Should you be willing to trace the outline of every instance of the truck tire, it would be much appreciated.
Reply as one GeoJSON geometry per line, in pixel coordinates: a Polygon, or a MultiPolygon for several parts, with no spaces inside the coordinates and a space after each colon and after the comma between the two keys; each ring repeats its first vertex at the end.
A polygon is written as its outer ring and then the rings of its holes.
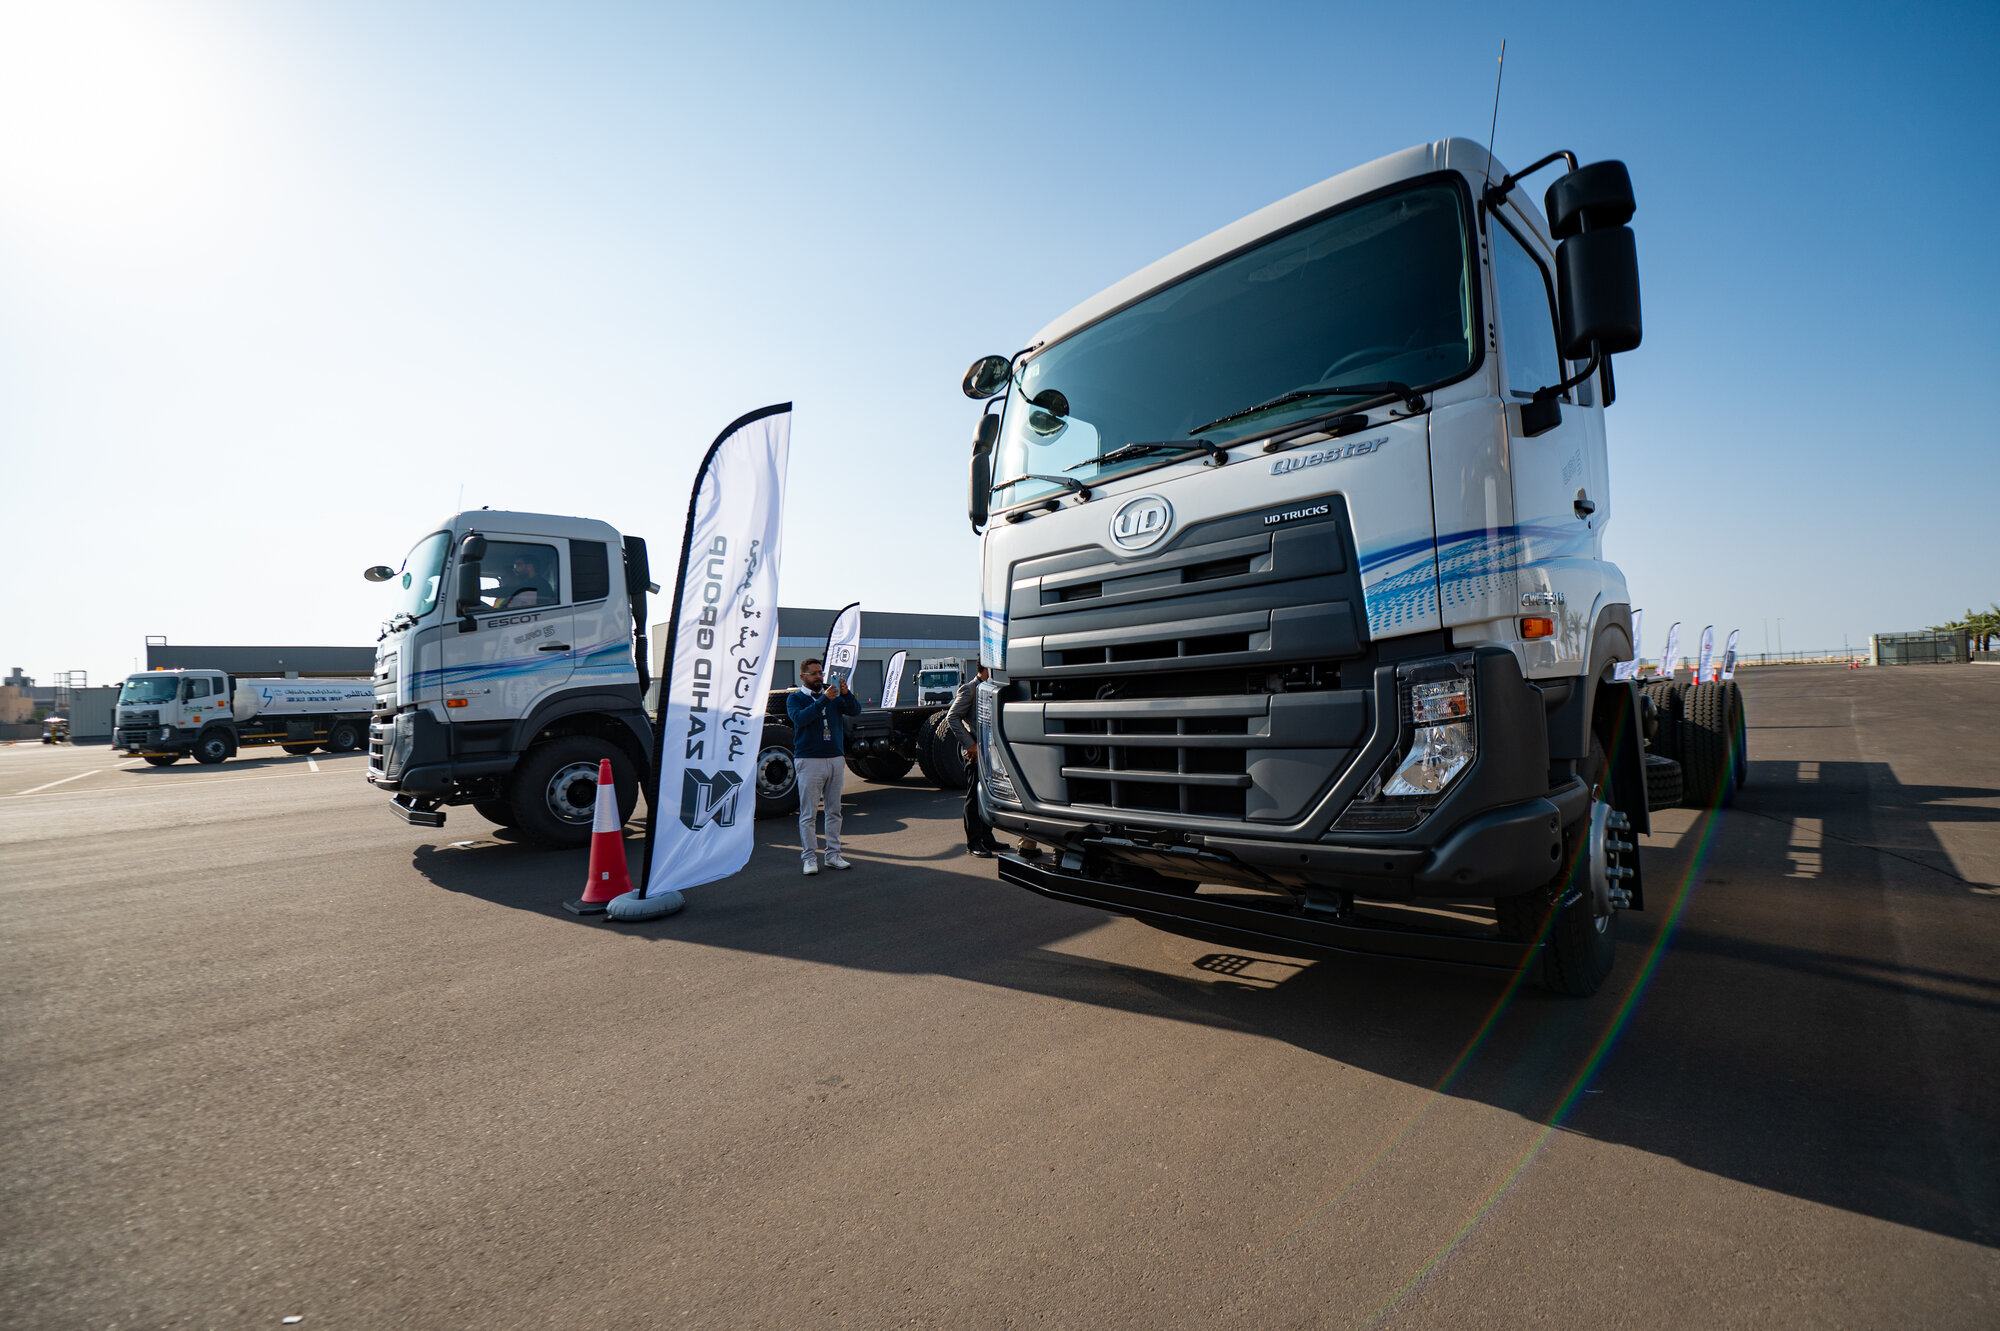
{"type": "Polygon", "coordinates": [[[799,802],[794,728],[786,723],[767,721],[763,727],[755,769],[756,791],[756,814],[758,818],[796,813],[799,802]]]}
{"type": "Polygon", "coordinates": [[[535,842],[554,847],[582,847],[590,842],[600,760],[611,759],[621,825],[630,817],[639,796],[637,774],[625,752],[614,743],[594,736],[562,736],[527,751],[509,782],[508,802],[516,819],[513,825],[535,842]]]}
{"type": "Polygon", "coordinates": [[[317,745],[313,743],[304,743],[302,744],[285,744],[280,746],[285,753],[297,756],[308,755],[314,751],[317,745]]]}
{"type": "Polygon", "coordinates": [[[867,779],[882,784],[894,783],[905,777],[914,765],[913,760],[894,753],[871,754],[865,761],[868,767],[867,779]]]}
{"type": "Polygon", "coordinates": [[[173,754],[155,754],[144,756],[144,760],[147,764],[159,767],[169,766],[178,761],[179,755],[173,754]]]}
{"type": "Polygon", "coordinates": [[[1683,773],[1678,763],[1657,753],[1649,753],[1644,756],[1649,810],[1661,810],[1676,807],[1683,802],[1683,773]]]}
{"type": "Polygon", "coordinates": [[[472,806],[475,812],[498,826],[505,827],[512,827],[516,825],[516,816],[510,803],[504,800],[475,801],[472,806]]]}
{"type": "Polygon", "coordinates": [[[230,746],[227,734],[219,729],[203,732],[193,746],[192,755],[197,762],[204,765],[220,764],[229,756],[230,746]]]}
{"type": "Polygon", "coordinates": [[[1734,682],[1696,684],[1687,690],[1680,733],[1686,805],[1696,808],[1724,808],[1733,802],[1737,788],[1744,727],[1740,692],[1734,682]]]}
{"type": "Polygon", "coordinates": [[[1678,762],[1680,758],[1678,735],[1683,715],[1683,687],[1675,682],[1663,680],[1645,684],[1641,690],[1644,696],[1653,700],[1657,722],[1657,728],[1650,743],[1651,751],[1678,762]]]}
{"type": "Polygon", "coordinates": [[[949,790],[964,790],[970,782],[969,767],[945,721],[945,714],[940,713],[931,724],[930,733],[934,765],[938,774],[938,785],[949,790]]]}
{"type": "Polygon", "coordinates": [[[933,728],[929,718],[920,723],[915,739],[916,763],[925,781],[942,788],[944,781],[937,764],[937,757],[933,743],[933,728]]]}
{"type": "Polygon", "coordinates": [[[359,749],[361,742],[361,735],[356,723],[344,721],[336,723],[330,730],[322,747],[329,753],[346,753],[359,749]]]}

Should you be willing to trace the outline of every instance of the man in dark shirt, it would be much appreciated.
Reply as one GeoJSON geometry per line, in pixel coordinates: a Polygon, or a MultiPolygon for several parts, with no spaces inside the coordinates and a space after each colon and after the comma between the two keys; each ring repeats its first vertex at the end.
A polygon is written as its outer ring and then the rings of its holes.
{"type": "Polygon", "coordinates": [[[842,818],[840,803],[844,779],[844,717],[859,715],[863,708],[850,690],[838,683],[822,688],[823,663],[815,658],[800,663],[800,687],[786,695],[786,709],[793,728],[799,800],[799,824],[804,875],[817,875],[821,862],[814,818],[823,802],[825,815],[825,866],[841,870],[853,867],[839,853],[842,818]]]}

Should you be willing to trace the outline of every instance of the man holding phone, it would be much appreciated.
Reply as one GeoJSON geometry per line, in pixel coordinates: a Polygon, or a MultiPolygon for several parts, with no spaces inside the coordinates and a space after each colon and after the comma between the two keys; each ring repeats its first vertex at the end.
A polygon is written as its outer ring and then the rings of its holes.
{"type": "Polygon", "coordinates": [[[793,728],[799,799],[799,824],[804,875],[817,875],[822,864],[814,818],[823,804],[825,816],[825,866],[842,870],[852,867],[840,854],[841,796],[844,783],[844,718],[859,715],[863,709],[846,684],[838,679],[823,687],[823,663],[815,658],[800,663],[800,686],[786,696],[786,709],[793,728]]]}

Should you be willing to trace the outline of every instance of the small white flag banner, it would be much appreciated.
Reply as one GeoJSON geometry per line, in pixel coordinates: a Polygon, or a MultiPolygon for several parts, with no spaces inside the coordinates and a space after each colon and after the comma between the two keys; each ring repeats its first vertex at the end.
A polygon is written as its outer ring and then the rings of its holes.
{"type": "Polygon", "coordinates": [[[788,464],[791,403],[762,408],[734,421],[712,444],[696,473],[675,590],[658,731],[660,761],[657,803],[649,824],[641,898],[696,886],[733,875],[745,865],[754,847],[755,772],[776,646],[783,494],[788,464]]]}
{"type": "Polygon", "coordinates": [[[826,684],[830,686],[835,683],[847,686],[857,663],[861,639],[860,606],[858,601],[845,607],[837,613],[830,629],[824,654],[823,669],[826,684]]]}
{"type": "Polygon", "coordinates": [[[1642,634],[1643,610],[1634,610],[1631,614],[1632,642],[1632,659],[1618,663],[1614,671],[1614,679],[1622,682],[1636,679],[1643,654],[1643,641],[1642,634]]]}
{"type": "Polygon", "coordinates": [[[1675,662],[1678,652],[1680,629],[1680,621],[1675,621],[1668,629],[1660,664],[1660,673],[1663,678],[1671,680],[1675,672],[1675,662]]]}
{"type": "Polygon", "coordinates": [[[1732,629],[1725,644],[1720,674],[1722,680],[1732,680],[1735,673],[1740,629],[1732,629]]]}
{"type": "Polygon", "coordinates": [[[1695,673],[1695,683],[1701,683],[1707,680],[1713,654],[1714,640],[1713,625],[1704,628],[1699,642],[1698,661],[1695,673]]]}
{"type": "Polygon", "coordinates": [[[886,666],[883,688],[880,706],[886,709],[894,709],[899,698],[902,678],[908,655],[907,650],[898,650],[891,657],[886,666]]]}

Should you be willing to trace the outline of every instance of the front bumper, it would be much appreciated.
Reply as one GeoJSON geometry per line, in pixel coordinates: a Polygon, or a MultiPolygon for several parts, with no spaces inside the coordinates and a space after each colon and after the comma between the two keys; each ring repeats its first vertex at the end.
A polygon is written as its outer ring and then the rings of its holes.
{"type": "Polygon", "coordinates": [[[463,797],[462,784],[502,777],[518,764],[519,754],[452,756],[449,729],[424,710],[414,709],[391,716],[377,715],[370,723],[368,781],[379,788],[433,801],[455,796],[463,797]]]}

